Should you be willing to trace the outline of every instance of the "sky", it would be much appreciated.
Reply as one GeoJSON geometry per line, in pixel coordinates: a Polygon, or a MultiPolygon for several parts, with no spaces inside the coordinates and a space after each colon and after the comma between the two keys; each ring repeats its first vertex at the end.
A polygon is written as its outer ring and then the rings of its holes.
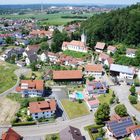
{"type": "Polygon", "coordinates": [[[74,4],[83,4],[87,3],[86,4],[90,3],[97,4],[133,4],[139,2],[140,2],[140,0],[0,0],[0,4],[2,5],[3,4],[32,4],[43,3],[41,2],[46,3],[50,3],[57,4],[61,3],[74,4]]]}

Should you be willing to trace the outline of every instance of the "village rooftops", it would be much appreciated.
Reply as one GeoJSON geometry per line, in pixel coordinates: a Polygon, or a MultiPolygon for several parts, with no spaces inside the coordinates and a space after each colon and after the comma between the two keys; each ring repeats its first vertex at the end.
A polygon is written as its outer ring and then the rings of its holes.
{"type": "Polygon", "coordinates": [[[2,134],[2,140],[21,140],[22,138],[22,136],[21,136],[11,128],[9,128],[7,132],[6,130],[6,132],[2,134]]]}
{"type": "Polygon", "coordinates": [[[115,64],[111,64],[110,69],[110,71],[121,72],[121,73],[125,73],[133,75],[135,74],[135,69],[134,68],[122,65],[115,64]]]}
{"type": "Polygon", "coordinates": [[[40,48],[40,46],[38,45],[28,45],[26,49],[28,51],[36,52],[37,53],[40,48]]]}
{"type": "Polygon", "coordinates": [[[127,54],[131,54],[131,53],[135,54],[137,50],[135,49],[127,48],[126,53],[127,54]]]}
{"type": "Polygon", "coordinates": [[[112,45],[108,46],[107,50],[111,51],[112,52],[116,51],[116,47],[114,46],[110,46],[112,45]]]}
{"type": "Polygon", "coordinates": [[[44,101],[34,102],[30,102],[29,105],[29,110],[31,114],[36,113],[44,112],[51,111],[55,111],[56,109],[56,101],[54,100],[47,100],[49,101],[44,101]]]}
{"type": "Polygon", "coordinates": [[[74,79],[82,79],[83,77],[82,71],[80,70],[63,70],[59,71],[53,71],[53,79],[56,80],[60,80],[63,79],[61,80],[74,79]]]}
{"type": "Polygon", "coordinates": [[[100,64],[89,64],[85,66],[85,71],[99,72],[102,72],[103,70],[103,66],[100,64]]]}
{"type": "Polygon", "coordinates": [[[23,90],[38,90],[43,91],[44,89],[44,81],[42,80],[21,80],[20,85],[20,86],[16,88],[16,91],[19,92],[23,90]]]}
{"type": "Polygon", "coordinates": [[[105,43],[99,42],[98,41],[95,47],[95,49],[98,49],[103,50],[105,47],[105,43]]]}

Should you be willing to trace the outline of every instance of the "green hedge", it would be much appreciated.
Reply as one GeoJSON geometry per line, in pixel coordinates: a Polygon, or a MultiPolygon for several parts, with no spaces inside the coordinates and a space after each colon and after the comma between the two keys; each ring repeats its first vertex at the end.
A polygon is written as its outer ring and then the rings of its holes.
{"type": "Polygon", "coordinates": [[[36,122],[34,121],[30,122],[23,122],[17,123],[13,123],[12,126],[23,126],[32,125],[36,125],[36,122]]]}

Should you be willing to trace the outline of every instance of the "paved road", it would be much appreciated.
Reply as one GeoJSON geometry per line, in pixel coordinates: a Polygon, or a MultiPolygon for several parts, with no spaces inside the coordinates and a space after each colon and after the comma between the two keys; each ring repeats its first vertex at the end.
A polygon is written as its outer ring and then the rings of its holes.
{"type": "Polygon", "coordinates": [[[16,86],[14,86],[6,91],[0,94],[0,98],[1,97],[5,96],[14,91],[15,91],[15,89],[18,85],[20,81],[19,77],[20,77],[21,74],[24,75],[31,71],[30,69],[25,68],[22,68],[15,70],[15,72],[14,72],[17,77],[17,81],[15,85],[16,86]]]}
{"type": "Polygon", "coordinates": [[[50,124],[43,124],[39,126],[35,125],[36,126],[28,126],[14,127],[13,129],[19,133],[20,134],[27,137],[30,136],[45,136],[47,134],[57,133],[59,132],[66,127],[70,125],[74,126],[78,128],[83,129],[84,126],[90,125],[94,123],[94,119],[93,116],[95,115],[91,114],[86,116],[85,116],[71,120],[63,121],[50,124]]]}

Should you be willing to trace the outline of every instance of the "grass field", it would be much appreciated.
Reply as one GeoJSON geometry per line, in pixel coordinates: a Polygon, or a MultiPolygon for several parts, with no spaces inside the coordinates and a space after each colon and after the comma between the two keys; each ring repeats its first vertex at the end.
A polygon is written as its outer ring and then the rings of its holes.
{"type": "Polygon", "coordinates": [[[88,115],[89,113],[89,112],[85,103],[84,102],[82,103],[74,102],[67,100],[62,100],[62,104],[70,119],[71,119],[83,116],[84,115],[88,115]]]}
{"type": "MultiPolygon", "coordinates": [[[[15,14],[11,15],[0,15],[0,19],[2,17],[7,18],[18,19],[33,18],[40,20],[44,19],[42,20],[44,21],[40,21],[39,24],[44,25],[44,24],[47,25],[45,24],[50,25],[62,25],[67,23],[71,21],[78,20],[83,20],[85,19],[73,18],[62,18],[62,16],[76,16],[72,14],[67,12],[62,12],[60,13],[51,14],[41,13],[32,13],[21,15],[13,15],[15,14]]],[[[83,14],[77,16],[83,16],[90,17],[95,13],[87,13],[83,14]]]]}
{"type": "Polygon", "coordinates": [[[14,73],[14,72],[16,68],[16,66],[3,62],[0,61],[0,72],[1,70],[0,77],[0,93],[2,93],[7,90],[14,86],[16,84],[17,80],[17,78],[15,74],[14,73]]]}
{"type": "Polygon", "coordinates": [[[46,135],[46,140],[60,140],[59,133],[54,133],[56,134],[52,134],[46,135]]]}
{"type": "Polygon", "coordinates": [[[111,90],[110,89],[109,93],[108,93],[104,95],[100,95],[98,98],[98,99],[102,105],[103,102],[104,103],[110,104],[110,101],[112,97],[113,91],[111,90]]]}

